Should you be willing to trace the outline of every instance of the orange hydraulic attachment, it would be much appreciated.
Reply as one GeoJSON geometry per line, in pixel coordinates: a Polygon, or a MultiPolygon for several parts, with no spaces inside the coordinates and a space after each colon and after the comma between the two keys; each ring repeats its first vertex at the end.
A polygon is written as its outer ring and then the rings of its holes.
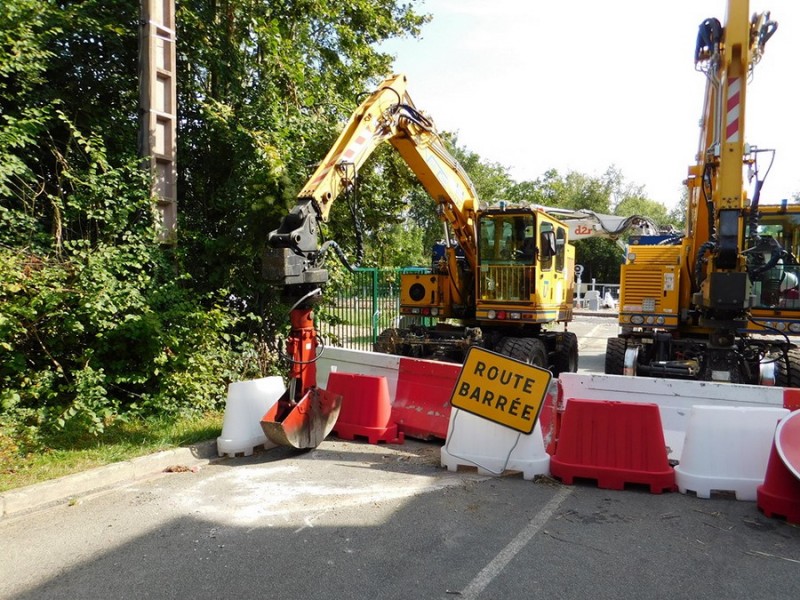
{"type": "Polygon", "coordinates": [[[283,395],[268,411],[261,420],[261,426],[266,436],[275,444],[301,449],[316,448],[330,432],[336,423],[341,407],[341,396],[316,387],[316,366],[318,339],[313,323],[313,314],[311,308],[294,308],[290,314],[291,332],[286,344],[287,353],[291,358],[290,380],[288,389],[283,395]]]}

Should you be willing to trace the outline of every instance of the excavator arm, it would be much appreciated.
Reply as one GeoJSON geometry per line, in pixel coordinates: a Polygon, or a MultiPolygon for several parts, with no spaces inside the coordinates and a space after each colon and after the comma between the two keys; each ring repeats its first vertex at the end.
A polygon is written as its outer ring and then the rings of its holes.
{"type": "MultiPolygon", "coordinates": [[[[386,80],[357,108],[333,146],[302,189],[293,208],[282,220],[278,228],[270,233],[264,260],[264,276],[281,287],[284,298],[293,303],[290,313],[291,330],[285,347],[291,363],[288,390],[261,420],[262,428],[269,439],[277,444],[300,448],[315,448],[333,428],[340,409],[341,397],[316,387],[316,363],[319,342],[314,326],[312,309],[321,297],[321,289],[329,279],[324,263],[327,252],[332,249],[344,259],[343,253],[333,241],[320,242],[320,225],[328,219],[332,205],[339,196],[353,188],[358,172],[377,147],[385,141],[392,144],[437,204],[440,218],[449,224],[463,253],[472,264],[477,256],[473,223],[476,192],[466,173],[446,149],[431,120],[416,109],[406,90],[406,77],[397,75],[386,80]]],[[[450,268],[456,273],[458,264],[454,247],[449,249],[450,268]]],[[[465,282],[453,274],[454,286],[463,286],[465,282]]]]}
{"type": "MultiPolygon", "coordinates": [[[[690,199],[687,222],[687,233],[694,259],[691,276],[693,283],[691,303],[707,316],[713,318],[716,311],[723,320],[740,316],[749,306],[744,215],[747,202],[742,168],[756,165],[755,149],[745,144],[744,133],[748,81],[756,64],[760,61],[766,44],[778,26],[767,12],[750,16],[747,1],[729,0],[725,26],[715,19],[707,19],[700,25],[695,53],[695,68],[706,75],[707,80],[697,164],[691,167],[688,180],[690,199]],[[719,303],[721,296],[729,298],[729,302],[719,303]]],[[[757,214],[762,181],[757,179],[751,204],[751,214],[757,214]]]]}
{"type": "Polygon", "coordinates": [[[623,216],[600,214],[587,209],[572,210],[566,209],[552,209],[544,208],[547,213],[556,215],[558,219],[570,226],[570,240],[574,241],[594,237],[603,237],[616,240],[624,234],[643,235],[651,236],[660,235],[659,226],[649,218],[637,215],[629,216],[623,216]]]}
{"type": "Polygon", "coordinates": [[[327,221],[332,205],[339,196],[353,187],[359,170],[380,144],[388,142],[396,149],[437,205],[440,217],[449,224],[468,261],[474,262],[476,250],[472,223],[476,193],[468,175],[447,150],[432,121],[416,109],[407,91],[407,81],[405,75],[394,75],[386,80],[366,98],[353,114],[341,134],[298,195],[296,204],[277,229],[269,234],[265,270],[266,278],[281,285],[289,296],[302,296],[310,287],[322,285],[328,280],[323,259],[330,248],[339,249],[333,242],[320,243],[320,223],[327,221]]]}

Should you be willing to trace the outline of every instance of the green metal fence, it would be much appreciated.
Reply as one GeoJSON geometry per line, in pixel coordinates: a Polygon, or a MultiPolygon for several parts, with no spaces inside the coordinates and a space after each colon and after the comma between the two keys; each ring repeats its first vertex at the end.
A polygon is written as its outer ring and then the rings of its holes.
{"type": "Polygon", "coordinates": [[[325,308],[317,328],[327,344],[334,346],[360,350],[371,350],[380,332],[389,327],[397,327],[399,322],[400,280],[402,273],[415,272],[427,272],[422,268],[389,269],[369,268],[357,268],[354,273],[348,275],[348,280],[329,297],[330,303],[325,308]]]}

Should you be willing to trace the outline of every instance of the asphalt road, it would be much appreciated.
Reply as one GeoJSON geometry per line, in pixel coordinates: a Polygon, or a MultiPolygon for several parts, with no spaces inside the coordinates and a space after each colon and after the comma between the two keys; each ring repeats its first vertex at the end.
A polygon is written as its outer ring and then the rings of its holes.
{"type": "Polygon", "coordinates": [[[569,330],[574,332],[578,336],[579,344],[579,372],[592,373],[604,373],[604,367],[606,344],[608,337],[616,336],[618,329],[616,314],[603,316],[579,315],[569,326],[569,330]]]}
{"type": "MultiPolygon", "coordinates": [[[[58,507],[0,521],[0,597],[20,599],[109,598],[272,598],[280,600],[397,599],[665,598],[752,599],[796,598],[800,587],[800,528],[760,514],[754,503],[719,497],[706,500],[676,493],[655,495],[641,489],[609,492],[588,484],[564,486],[546,478],[531,482],[517,476],[485,477],[467,469],[452,474],[439,466],[439,445],[412,441],[402,445],[373,445],[329,439],[313,452],[295,453],[283,448],[216,462],[198,470],[160,475],[58,507]]],[[[581,317],[570,327],[579,337],[582,370],[601,368],[606,332],[615,333],[614,319],[581,317]]]]}

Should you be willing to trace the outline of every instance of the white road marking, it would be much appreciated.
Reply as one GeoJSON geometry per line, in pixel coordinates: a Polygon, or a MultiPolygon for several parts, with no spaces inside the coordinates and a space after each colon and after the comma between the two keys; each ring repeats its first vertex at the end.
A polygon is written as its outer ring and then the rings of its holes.
{"type": "Polygon", "coordinates": [[[478,574],[459,595],[460,600],[475,600],[489,584],[507,565],[521,549],[525,547],[536,534],[548,521],[563,502],[572,493],[572,488],[562,487],[558,492],[516,537],[485,567],[478,574]]]}

